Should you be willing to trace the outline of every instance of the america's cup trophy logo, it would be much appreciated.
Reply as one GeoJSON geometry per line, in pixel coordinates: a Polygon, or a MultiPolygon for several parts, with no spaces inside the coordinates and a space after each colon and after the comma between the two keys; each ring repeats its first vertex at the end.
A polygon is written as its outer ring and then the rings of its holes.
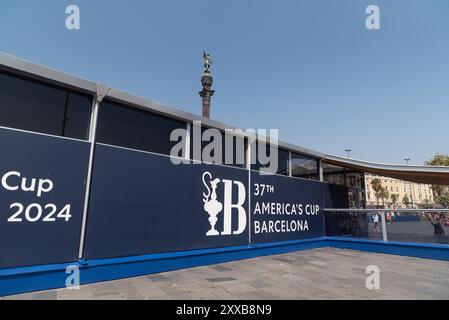
{"type": "Polygon", "coordinates": [[[210,172],[205,172],[202,177],[203,183],[207,190],[207,193],[203,193],[204,199],[203,198],[204,205],[204,209],[209,215],[209,222],[212,228],[205,234],[208,236],[216,236],[220,233],[214,228],[218,220],[217,216],[223,209],[223,205],[217,199],[217,195],[216,191],[218,183],[220,183],[221,180],[217,178],[212,181],[212,176],[210,172]],[[207,176],[209,179],[209,183],[206,182],[207,176]],[[209,188],[209,184],[212,189],[209,188]]]}

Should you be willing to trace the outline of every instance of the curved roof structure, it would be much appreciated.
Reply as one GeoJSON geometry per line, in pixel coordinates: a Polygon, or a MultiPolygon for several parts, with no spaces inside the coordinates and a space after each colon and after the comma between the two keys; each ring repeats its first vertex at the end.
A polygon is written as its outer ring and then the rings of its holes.
{"type": "Polygon", "coordinates": [[[359,171],[398,179],[408,181],[420,183],[431,184],[449,185],[449,167],[425,166],[409,165],[387,164],[376,163],[342,157],[340,156],[326,155],[323,160],[328,163],[359,171]]]}
{"type": "MultiPolygon", "coordinates": [[[[57,85],[96,95],[106,96],[110,99],[153,112],[188,122],[201,121],[203,125],[223,130],[228,129],[239,129],[231,126],[206,118],[139,97],[122,91],[110,88],[104,85],[83,79],[46,67],[2,53],[0,53],[0,69],[57,85]]],[[[390,164],[382,164],[346,158],[338,156],[329,155],[302,147],[286,142],[280,141],[279,146],[286,149],[302,154],[316,158],[328,163],[360,171],[399,179],[409,181],[432,184],[444,184],[449,185],[449,167],[413,166],[409,166],[390,164]]]]}

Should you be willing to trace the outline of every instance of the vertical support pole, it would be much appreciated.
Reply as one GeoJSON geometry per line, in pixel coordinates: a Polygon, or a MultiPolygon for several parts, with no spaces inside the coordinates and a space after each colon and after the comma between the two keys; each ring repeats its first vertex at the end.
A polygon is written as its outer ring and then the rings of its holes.
{"type": "Polygon", "coordinates": [[[252,219],[251,204],[252,191],[251,178],[251,173],[252,175],[251,168],[251,138],[248,138],[247,142],[246,155],[246,162],[248,173],[248,221],[249,229],[248,227],[249,233],[249,245],[253,244],[252,243],[252,222],[251,217],[252,219]]]}
{"type": "Polygon", "coordinates": [[[65,133],[67,120],[68,106],[70,97],[70,93],[68,91],[66,94],[66,99],[65,104],[63,117],[62,130],[62,136],[65,137],[65,133]]]}
{"type": "Polygon", "coordinates": [[[383,241],[386,242],[388,241],[387,234],[386,226],[386,222],[385,211],[382,211],[381,214],[382,225],[383,241]]]}
{"type": "Polygon", "coordinates": [[[324,177],[323,168],[322,161],[320,160],[318,160],[318,167],[319,181],[324,182],[324,177]]]}
{"type": "MultiPolygon", "coordinates": [[[[324,182],[323,168],[322,164],[322,160],[317,160],[317,171],[318,177],[320,182],[324,182]]],[[[324,228],[324,236],[328,235],[327,234],[326,227],[326,212],[323,212],[323,219],[322,217],[324,228]]],[[[322,183],[322,202],[324,206],[326,203],[326,198],[324,188],[324,183],[322,183]]]]}
{"type": "MultiPolygon", "coordinates": [[[[190,149],[191,141],[191,135],[192,125],[189,121],[187,124],[186,132],[187,134],[186,139],[186,143],[185,150],[186,150],[185,154],[185,158],[186,160],[190,160],[191,148],[190,149]]],[[[193,160],[193,157],[192,158],[193,160]]]]}
{"type": "Polygon", "coordinates": [[[288,168],[289,176],[290,177],[292,177],[292,152],[289,150],[288,168]]]}
{"type": "Polygon", "coordinates": [[[89,135],[90,149],[86,183],[84,202],[81,230],[79,248],[78,257],[81,261],[83,258],[84,248],[86,232],[88,209],[89,205],[91,182],[92,182],[92,175],[94,159],[96,136],[97,131],[98,115],[101,102],[110,90],[111,89],[107,87],[102,85],[98,85],[96,94],[94,97],[92,110],[91,117],[91,122],[89,135]]]}

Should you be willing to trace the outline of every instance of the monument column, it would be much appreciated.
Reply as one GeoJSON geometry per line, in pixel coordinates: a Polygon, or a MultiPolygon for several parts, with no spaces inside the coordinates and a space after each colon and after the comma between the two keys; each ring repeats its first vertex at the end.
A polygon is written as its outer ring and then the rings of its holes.
{"type": "Polygon", "coordinates": [[[205,52],[203,54],[204,60],[204,64],[205,70],[204,68],[203,74],[201,78],[201,82],[204,89],[199,93],[202,98],[202,116],[206,118],[210,118],[211,99],[215,92],[215,91],[211,89],[213,82],[213,78],[211,74],[210,68],[212,64],[212,61],[209,53],[205,52]]]}

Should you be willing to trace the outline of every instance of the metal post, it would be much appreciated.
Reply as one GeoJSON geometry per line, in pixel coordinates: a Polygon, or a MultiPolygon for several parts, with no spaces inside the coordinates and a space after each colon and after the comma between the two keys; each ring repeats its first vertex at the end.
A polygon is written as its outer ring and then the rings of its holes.
{"type": "Polygon", "coordinates": [[[288,167],[289,177],[292,177],[292,153],[290,150],[289,152],[288,167]]]}
{"type": "Polygon", "coordinates": [[[387,236],[386,224],[385,211],[382,211],[381,213],[382,227],[383,237],[383,241],[386,242],[388,241],[387,236]]]}
{"type": "Polygon", "coordinates": [[[324,177],[323,168],[322,161],[320,160],[318,160],[318,164],[319,168],[318,166],[319,181],[324,182],[324,177]]]}
{"type": "Polygon", "coordinates": [[[93,164],[94,160],[95,147],[97,128],[98,116],[100,104],[104,98],[109,92],[111,89],[103,85],[98,85],[97,89],[97,93],[93,100],[93,104],[91,116],[91,122],[89,135],[90,149],[85,192],[83,213],[78,257],[81,261],[83,258],[84,247],[86,231],[88,210],[89,204],[91,183],[92,179],[93,164]]]}
{"type": "Polygon", "coordinates": [[[249,232],[249,245],[251,245],[252,241],[252,234],[251,222],[252,224],[251,217],[252,217],[251,210],[251,198],[252,194],[251,189],[251,144],[251,138],[248,138],[248,140],[246,152],[246,159],[248,174],[248,212],[249,232]]]}
{"type": "MultiPolygon", "coordinates": [[[[187,124],[186,139],[185,154],[185,158],[186,160],[190,160],[191,148],[190,149],[191,141],[191,133],[192,127],[191,123],[188,122],[187,124]]],[[[193,157],[192,158],[193,160],[193,157]]]]}

